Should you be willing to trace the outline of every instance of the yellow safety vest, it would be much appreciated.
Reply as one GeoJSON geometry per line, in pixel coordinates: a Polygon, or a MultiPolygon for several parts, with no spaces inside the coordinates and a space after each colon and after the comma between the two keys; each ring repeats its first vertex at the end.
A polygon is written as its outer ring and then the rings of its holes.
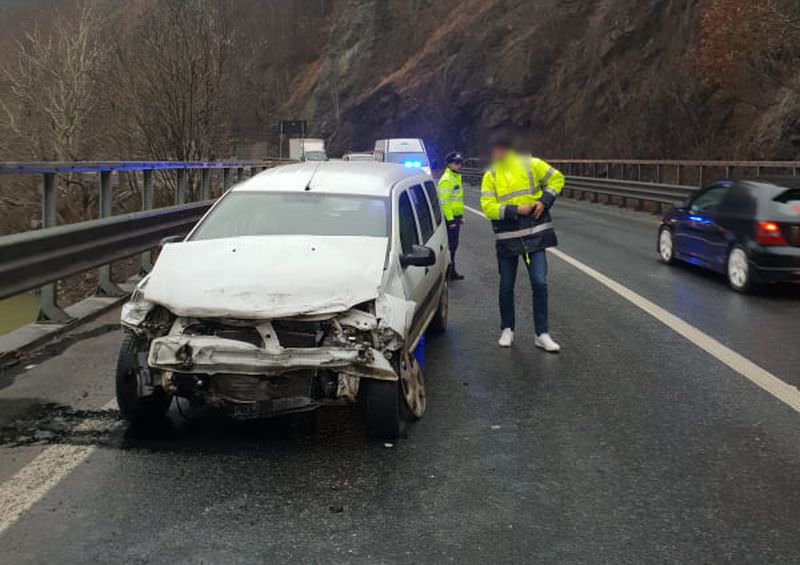
{"type": "Polygon", "coordinates": [[[447,221],[452,221],[454,218],[463,216],[464,210],[462,176],[448,167],[447,167],[444,172],[438,183],[437,190],[442,212],[447,221]]]}

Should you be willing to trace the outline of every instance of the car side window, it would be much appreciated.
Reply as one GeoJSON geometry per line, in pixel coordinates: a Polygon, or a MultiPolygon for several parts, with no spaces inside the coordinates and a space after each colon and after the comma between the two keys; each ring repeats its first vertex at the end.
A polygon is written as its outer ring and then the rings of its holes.
{"type": "Polygon", "coordinates": [[[728,185],[714,185],[702,191],[693,199],[689,210],[693,213],[713,212],[717,209],[727,193],[728,189],[728,185]]]}
{"type": "Polygon", "coordinates": [[[398,206],[399,228],[402,253],[411,253],[413,245],[419,244],[416,221],[415,220],[408,192],[402,192],[399,197],[398,206]]]}
{"type": "Polygon", "coordinates": [[[442,214],[436,188],[432,181],[426,181],[424,184],[427,195],[432,208],[436,226],[440,225],[442,221],[442,214]]]}
{"type": "Polygon", "coordinates": [[[427,242],[434,232],[434,228],[431,210],[423,189],[421,185],[414,185],[409,191],[419,222],[421,230],[423,242],[427,242]]]}

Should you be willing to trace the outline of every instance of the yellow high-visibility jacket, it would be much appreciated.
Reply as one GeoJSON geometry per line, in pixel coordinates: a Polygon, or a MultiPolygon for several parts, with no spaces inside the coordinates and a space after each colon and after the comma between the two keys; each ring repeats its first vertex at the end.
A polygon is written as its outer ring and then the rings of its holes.
{"type": "Polygon", "coordinates": [[[563,174],[542,160],[513,152],[509,152],[503,160],[492,164],[484,175],[481,190],[481,205],[483,212],[492,223],[496,236],[497,252],[506,255],[527,253],[557,245],[557,241],[549,212],[556,198],[560,195],[565,183],[563,174]],[[546,209],[538,221],[531,216],[521,216],[517,214],[517,207],[524,205],[533,205],[538,201],[542,201],[546,209]]]}
{"type": "Polygon", "coordinates": [[[446,221],[450,222],[463,216],[464,211],[462,178],[460,174],[447,167],[444,172],[438,183],[437,190],[440,203],[441,209],[446,221]]]}

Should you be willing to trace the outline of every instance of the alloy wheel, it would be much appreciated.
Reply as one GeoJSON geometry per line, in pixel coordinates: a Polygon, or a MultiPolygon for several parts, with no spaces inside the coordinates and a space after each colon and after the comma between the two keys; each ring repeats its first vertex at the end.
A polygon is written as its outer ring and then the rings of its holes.
{"type": "Polygon", "coordinates": [[[667,229],[665,228],[661,230],[659,237],[659,254],[663,262],[668,263],[672,261],[673,255],[673,248],[672,233],[667,229]]]}
{"type": "Polygon", "coordinates": [[[405,351],[400,363],[400,379],[404,400],[407,407],[414,417],[420,418],[424,415],[426,408],[426,396],[425,387],[422,369],[413,354],[405,351]]]}
{"type": "Polygon", "coordinates": [[[730,253],[728,263],[728,275],[731,285],[738,290],[746,287],[749,279],[749,267],[747,257],[745,253],[741,248],[735,247],[730,253]]]}

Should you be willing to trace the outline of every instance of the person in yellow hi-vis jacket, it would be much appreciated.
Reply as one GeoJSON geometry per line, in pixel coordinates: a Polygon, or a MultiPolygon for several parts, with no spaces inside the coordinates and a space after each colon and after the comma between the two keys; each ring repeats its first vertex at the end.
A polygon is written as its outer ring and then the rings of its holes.
{"type": "Polygon", "coordinates": [[[535,345],[549,352],[558,352],[560,347],[549,334],[548,321],[547,266],[546,248],[556,246],[557,240],[549,211],[566,183],[563,174],[540,159],[514,151],[509,140],[498,137],[491,142],[491,163],[482,180],[480,204],[484,214],[491,221],[496,239],[496,249],[500,278],[499,301],[502,333],[498,343],[502,347],[511,347],[514,338],[515,320],[514,288],[519,260],[523,260],[527,268],[533,292],[534,322],[536,336],[535,345]]]}
{"type": "Polygon", "coordinates": [[[462,178],[460,172],[463,166],[464,159],[462,155],[456,152],[451,152],[445,156],[446,168],[438,183],[437,190],[441,209],[446,221],[447,227],[448,241],[451,260],[449,274],[450,280],[463,280],[464,276],[457,272],[455,260],[457,248],[459,243],[461,225],[463,224],[463,215],[464,211],[462,178]]]}

